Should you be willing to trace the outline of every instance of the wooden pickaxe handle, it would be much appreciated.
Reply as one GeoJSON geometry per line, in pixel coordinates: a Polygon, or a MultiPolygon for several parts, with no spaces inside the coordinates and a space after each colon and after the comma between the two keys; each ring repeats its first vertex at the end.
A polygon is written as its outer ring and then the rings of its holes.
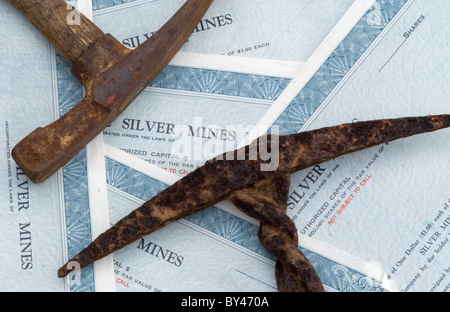
{"type": "Polygon", "coordinates": [[[65,164],[118,117],[121,113],[166,66],[185,43],[214,0],[188,0],[163,27],[135,50],[127,49],[112,36],[104,33],[96,26],[80,13],[80,23],[71,24],[67,19],[70,10],[64,0],[7,0],[30,20],[72,67],[72,73],[83,83],[86,92],[83,100],[57,121],[47,126],[36,129],[14,147],[12,154],[15,161],[28,177],[35,183],[43,182],[65,164]]]}

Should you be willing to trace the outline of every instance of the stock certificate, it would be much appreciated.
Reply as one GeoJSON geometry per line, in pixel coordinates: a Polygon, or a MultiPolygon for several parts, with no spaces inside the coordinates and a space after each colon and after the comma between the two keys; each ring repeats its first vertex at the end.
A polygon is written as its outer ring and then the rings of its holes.
{"type": "MultiPolygon", "coordinates": [[[[450,197],[448,182],[450,171],[450,130],[436,132],[412,137],[341,157],[320,165],[318,170],[307,169],[292,175],[288,206],[290,215],[294,220],[301,234],[318,239],[369,261],[377,263],[386,270],[391,281],[397,283],[400,291],[448,291],[450,287],[449,245],[450,197]]],[[[422,0],[378,0],[372,2],[361,18],[356,14],[348,14],[335,29],[333,35],[302,69],[298,79],[291,84],[261,120],[266,130],[273,126],[281,135],[355,121],[446,113],[450,111],[449,100],[449,59],[450,49],[448,17],[450,13],[450,2],[443,0],[430,2],[422,0]]],[[[255,137],[259,134],[255,131],[249,135],[255,137]]]]}
{"type": "Polygon", "coordinates": [[[225,151],[233,150],[247,134],[289,83],[300,67],[300,63],[265,60],[244,60],[244,58],[215,55],[202,55],[180,52],[174,60],[116,121],[103,132],[105,142],[177,175],[186,175],[209,159],[225,151]]]}
{"type": "MultiPolygon", "coordinates": [[[[182,50],[188,52],[254,57],[303,62],[307,60],[355,0],[322,0],[318,1],[296,0],[215,0],[206,14],[182,50]]],[[[106,32],[110,32],[125,45],[131,48],[135,48],[161,27],[184,2],[184,0],[129,0],[125,1],[109,0],[92,0],[95,13],[95,21],[106,32]]]]}
{"type": "MultiPolygon", "coordinates": [[[[275,260],[265,249],[257,237],[259,226],[256,221],[240,214],[229,202],[223,202],[167,226],[134,242],[114,253],[114,263],[117,291],[147,291],[151,292],[166,291],[258,291],[269,292],[277,290],[274,272],[275,260]]],[[[107,179],[111,218],[113,224],[176,181],[179,177],[106,144],[105,149],[107,179]]],[[[384,272],[377,267],[366,263],[355,257],[345,254],[312,239],[302,239],[303,245],[299,248],[310,260],[317,270],[327,291],[382,291],[384,272]]]]}
{"type": "MultiPolygon", "coordinates": [[[[104,278],[102,271],[90,266],[83,272],[68,279],[58,279],[57,270],[61,266],[83,246],[91,242],[93,234],[91,224],[90,204],[99,204],[97,194],[91,191],[93,187],[98,187],[101,182],[88,177],[88,165],[87,154],[93,151],[83,151],[68,163],[64,168],[45,182],[40,184],[33,184],[11,158],[11,151],[16,143],[37,127],[46,125],[58,118],[78,99],[78,94],[65,94],[64,79],[70,72],[47,43],[24,17],[5,1],[0,1],[0,29],[3,43],[0,49],[0,84],[1,88],[0,103],[0,142],[1,146],[0,163],[0,190],[1,194],[0,225],[0,267],[1,291],[88,291],[112,289],[113,283],[104,278]]],[[[91,159],[99,159],[100,153],[91,159]]]]}
{"type": "MultiPolygon", "coordinates": [[[[107,169],[109,196],[112,224],[125,215],[127,211],[138,206],[175,181],[179,177],[189,173],[206,160],[226,150],[234,149],[281,94],[301,67],[301,63],[191,53],[181,52],[161,74],[112,125],[105,130],[103,137],[108,146],[107,169]],[[111,145],[122,151],[114,150],[111,145]],[[132,165],[130,161],[140,164],[132,165]]],[[[118,290],[130,291],[149,290],[276,290],[273,274],[273,259],[266,253],[256,237],[258,226],[229,204],[216,207],[163,229],[115,254],[115,271],[118,290]],[[217,255],[207,249],[196,258],[196,253],[200,253],[198,243],[204,242],[213,250],[217,250],[217,255]],[[239,280],[254,281],[243,288],[239,288],[239,280]],[[184,261],[185,257],[197,260],[197,265],[184,261]],[[149,260],[155,268],[149,271],[149,260]],[[169,264],[164,258],[171,254],[169,264]],[[202,270],[206,265],[211,271],[202,270]],[[224,266],[228,274],[223,274],[224,266]]],[[[334,262],[328,254],[341,255],[338,251],[328,246],[315,250],[317,244],[305,236],[302,241],[303,251],[315,260],[328,290],[352,291],[357,290],[380,291],[383,275],[378,269],[354,259],[352,265],[342,266],[342,259],[334,262]]],[[[116,10],[104,10],[95,15],[95,21],[101,26],[104,19],[116,10]]],[[[127,13],[118,7],[117,12],[127,13]]]]}

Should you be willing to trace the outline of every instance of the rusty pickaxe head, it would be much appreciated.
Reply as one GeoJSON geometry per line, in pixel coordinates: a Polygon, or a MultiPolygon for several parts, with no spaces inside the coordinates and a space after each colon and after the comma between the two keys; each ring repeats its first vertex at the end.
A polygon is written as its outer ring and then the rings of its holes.
{"type": "Polygon", "coordinates": [[[45,180],[60,168],[120,115],[123,111],[154,78],[162,71],[187,40],[211,4],[214,0],[188,0],[162,28],[134,51],[125,47],[109,34],[105,34],[81,13],[79,25],[71,25],[67,24],[68,6],[64,0],[7,0],[17,9],[26,16],[72,67],[72,72],[85,86],[85,97],[60,119],[45,127],[36,129],[13,148],[12,155],[16,162],[33,182],[39,183],[45,180]]]}
{"type": "Polygon", "coordinates": [[[294,223],[287,215],[287,199],[289,195],[289,174],[328,161],[337,157],[410,136],[450,127],[450,114],[442,115],[366,121],[340,125],[282,136],[268,134],[237,150],[228,152],[206,162],[205,164],[167,188],[131,212],[98,237],[58,270],[58,277],[65,277],[76,269],[84,267],[163,227],[168,224],[211,206],[227,198],[238,208],[261,223],[258,235],[265,248],[276,257],[276,265],[275,269],[279,291],[323,291],[323,287],[315,270],[306,258],[299,252],[297,231],[294,223]],[[272,148],[272,141],[277,138],[279,166],[272,171],[260,170],[267,161],[262,152],[272,148]]]}

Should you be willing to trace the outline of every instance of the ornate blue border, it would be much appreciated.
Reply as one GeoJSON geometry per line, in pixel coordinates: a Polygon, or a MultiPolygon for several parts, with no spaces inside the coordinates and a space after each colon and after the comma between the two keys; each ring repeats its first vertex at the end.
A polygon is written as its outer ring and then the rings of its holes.
{"type": "MultiPolygon", "coordinates": [[[[88,185],[87,160],[85,148],[63,167],[63,180],[67,241],[68,257],[71,258],[88,245],[92,240],[88,185]]],[[[72,75],[70,67],[58,54],[56,60],[59,113],[62,116],[83,98],[82,84],[72,75]]],[[[71,283],[70,290],[74,292],[91,292],[95,291],[95,282],[94,278],[93,265],[91,265],[80,271],[80,284],[71,283]]]]}
{"type": "Polygon", "coordinates": [[[95,11],[106,8],[111,7],[118,5],[129,3],[137,1],[138,0],[92,0],[92,2],[93,10],[95,11]]]}
{"type": "MultiPolygon", "coordinates": [[[[377,0],[372,7],[357,24],[332,54],[274,123],[278,128],[281,135],[298,132],[306,122],[346,75],[385,28],[407,2],[407,0],[377,0]]],[[[288,79],[273,80],[273,77],[246,77],[231,73],[226,77],[214,77],[213,73],[206,70],[197,70],[190,75],[198,78],[181,80],[171,78],[179,75],[185,69],[178,67],[168,67],[151,85],[156,87],[167,88],[173,88],[172,81],[180,81],[183,85],[177,86],[180,90],[208,92],[208,93],[234,95],[233,90],[244,90],[246,97],[253,97],[257,99],[268,99],[275,100],[285,88],[290,80],[288,79]],[[194,83],[204,83],[200,86],[194,83]],[[234,88],[237,84],[240,88],[234,88]]],[[[137,0],[93,0],[94,11],[136,1],[137,0]]]]}
{"type": "Polygon", "coordinates": [[[274,123],[279,129],[279,135],[289,134],[298,132],[321,104],[330,94],[375,40],[407,2],[407,0],[377,0],[370,10],[363,17],[305,86],[274,123]]]}
{"type": "Polygon", "coordinates": [[[276,100],[292,79],[233,72],[175,66],[167,66],[155,80],[149,85],[152,87],[204,93],[218,95],[222,95],[242,97],[265,100],[276,100]]]}
{"type": "MultiPolygon", "coordinates": [[[[273,256],[269,254],[262,244],[257,236],[258,227],[228,213],[213,206],[185,218],[188,221],[247,249],[252,251],[268,259],[274,260],[273,256]]],[[[340,291],[352,291],[377,292],[382,291],[380,284],[371,278],[325,257],[306,249],[300,247],[299,249],[305,254],[319,273],[321,279],[324,284],[340,291]]],[[[169,186],[162,182],[124,165],[110,158],[106,158],[107,184],[144,201],[153,197],[169,186]]]]}
{"type": "MultiPolygon", "coordinates": [[[[217,95],[238,96],[255,99],[276,100],[292,79],[257,75],[245,74],[234,72],[203,69],[168,65],[150,85],[152,87],[167,89],[174,89],[184,91],[198,92],[217,95]]],[[[92,2],[94,11],[133,2],[137,0],[93,0],[92,2]]]]}
{"type": "MultiPolygon", "coordinates": [[[[407,0],[377,0],[373,7],[369,10],[286,109],[273,124],[279,126],[280,134],[297,133],[325,99],[335,88],[407,2],[407,0]]],[[[257,228],[215,207],[211,207],[186,219],[244,247],[271,258],[259,242],[249,241],[250,236],[256,237],[257,228]],[[232,231],[223,230],[224,225],[234,230],[232,231]]],[[[348,268],[307,250],[300,248],[321,274],[321,278],[324,284],[341,291],[381,291],[380,285],[372,279],[348,268]]],[[[192,75],[203,78],[188,79],[178,86],[172,86],[172,80],[184,81],[179,79],[171,79],[175,75],[181,75],[182,68],[169,67],[151,85],[155,87],[166,88],[175,88],[188,91],[207,92],[218,94],[239,95],[230,93],[231,87],[226,91],[227,83],[239,81],[240,77],[231,77],[223,80],[212,77],[210,72],[200,70],[192,75]],[[194,85],[200,81],[206,82],[202,85],[194,85]]],[[[112,161],[108,160],[108,174],[115,172],[115,176],[109,175],[108,183],[144,200],[149,199],[167,186],[160,182],[152,179],[112,161]],[[139,192],[141,185],[145,185],[146,192],[139,192]],[[123,189],[123,183],[130,183],[123,189]],[[148,188],[149,184],[157,188],[148,188]]],[[[247,83],[245,97],[252,93],[254,98],[276,99],[289,81],[280,81],[280,88],[274,87],[271,92],[263,92],[255,91],[255,86],[247,83]]],[[[134,0],[93,0],[94,10],[136,1],[134,0]]]]}

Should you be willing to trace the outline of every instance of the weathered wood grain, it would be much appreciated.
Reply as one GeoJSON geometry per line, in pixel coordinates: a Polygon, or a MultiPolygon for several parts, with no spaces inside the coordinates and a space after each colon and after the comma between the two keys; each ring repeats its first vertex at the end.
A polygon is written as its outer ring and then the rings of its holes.
{"type": "Polygon", "coordinates": [[[167,65],[190,36],[211,4],[214,0],[188,0],[161,29],[135,50],[127,49],[109,34],[104,34],[84,17],[80,26],[68,26],[65,20],[67,12],[64,0],[39,1],[35,0],[17,1],[9,0],[32,21],[65,56],[72,65],[72,71],[85,87],[85,97],[62,118],[47,126],[36,129],[15,146],[11,153],[14,159],[31,181],[39,183],[44,181],[64,165],[120,115],[123,111],[167,65]]]}

